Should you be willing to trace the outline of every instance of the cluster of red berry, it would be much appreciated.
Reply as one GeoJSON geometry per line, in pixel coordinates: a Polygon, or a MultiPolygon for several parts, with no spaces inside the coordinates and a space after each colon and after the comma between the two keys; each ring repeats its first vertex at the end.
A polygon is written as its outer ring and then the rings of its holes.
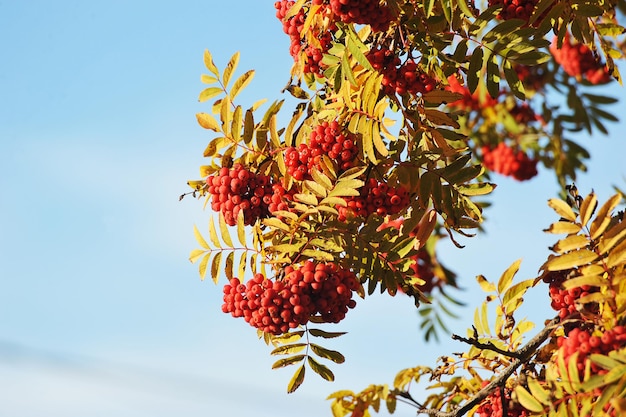
{"type": "Polygon", "coordinates": [[[537,167],[537,159],[531,159],[524,151],[516,150],[501,142],[494,148],[485,145],[481,149],[483,157],[483,162],[486,168],[490,170],[506,176],[510,176],[519,181],[529,180],[538,174],[537,167]]]}
{"type": "Polygon", "coordinates": [[[386,5],[381,4],[379,0],[330,0],[330,7],[333,13],[337,16],[339,20],[345,23],[353,23],[370,25],[373,31],[377,32],[382,31],[386,31],[389,27],[390,23],[394,20],[394,16],[390,8],[386,5]]]}
{"type": "MultiPolygon", "coordinates": [[[[612,351],[617,350],[626,345],[626,328],[623,326],[616,326],[611,329],[601,332],[590,329],[573,328],[566,336],[562,336],[557,339],[557,343],[559,347],[563,352],[565,362],[568,363],[569,359],[574,353],[578,352],[576,363],[578,370],[581,375],[585,368],[586,361],[589,355],[596,353],[605,355],[612,351]]],[[[603,374],[609,372],[591,362],[591,369],[594,374],[603,374]]]]}
{"type": "MultiPolygon", "coordinates": [[[[555,271],[547,273],[542,279],[544,283],[549,284],[549,293],[551,300],[551,307],[558,312],[560,318],[563,320],[567,318],[576,318],[581,317],[577,308],[577,301],[581,298],[595,292],[599,291],[598,287],[586,285],[565,290],[562,284],[568,277],[568,271],[555,271]]],[[[594,313],[598,307],[596,303],[590,303],[584,306],[590,313],[594,313]]]]}
{"type": "Polygon", "coordinates": [[[453,102],[448,103],[449,107],[465,110],[467,111],[478,110],[482,107],[486,108],[495,106],[498,102],[487,93],[484,98],[484,104],[481,100],[477,91],[471,93],[468,88],[460,83],[456,75],[452,74],[447,79],[448,85],[444,88],[447,90],[456,93],[461,94],[463,97],[453,102]]]}
{"type": "MultiPolygon", "coordinates": [[[[425,281],[425,283],[416,286],[423,294],[431,294],[435,287],[439,287],[444,283],[441,279],[435,275],[433,261],[430,253],[424,248],[418,249],[418,253],[411,258],[414,262],[411,266],[412,275],[425,281]]],[[[400,229],[403,223],[403,219],[396,219],[382,224],[378,230],[382,230],[389,227],[400,229]]],[[[410,292],[410,288],[399,286],[399,290],[403,292],[410,292]]],[[[417,229],[410,232],[408,236],[416,236],[417,229]]]]}
{"type": "MultiPolygon", "coordinates": [[[[303,72],[321,74],[323,70],[321,62],[324,54],[331,48],[333,39],[331,31],[319,32],[315,34],[319,46],[316,45],[306,44],[306,40],[300,35],[306,19],[306,14],[304,9],[300,9],[296,15],[286,19],[285,18],[289,10],[296,2],[290,0],[276,1],[274,5],[277,11],[276,16],[283,24],[283,30],[290,38],[290,54],[296,61],[300,53],[304,47],[304,55],[303,72]]],[[[320,3],[314,1],[313,4],[320,3]]]]}
{"type": "Polygon", "coordinates": [[[539,120],[539,117],[528,103],[524,102],[525,103],[515,103],[515,105],[509,112],[513,117],[518,124],[527,124],[539,120]]]}
{"type": "Polygon", "coordinates": [[[257,274],[244,285],[237,277],[224,286],[222,311],[236,317],[241,317],[252,326],[268,333],[279,335],[308,322],[310,317],[318,314],[324,322],[336,323],[342,320],[349,309],[356,307],[356,301],[352,299],[353,292],[357,290],[360,284],[353,273],[342,269],[333,263],[317,264],[310,260],[298,268],[290,267],[285,268],[285,275],[283,280],[274,281],[267,279],[261,274],[257,274]]]}
{"type": "Polygon", "coordinates": [[[609,82],[611,77],[606,66],[601,62],[599,57],[585,44],[571,43],[569,32],[565,34],[561,48],[557,48],[557,38],[555,37],[550,47],[550,50],[555,60],[563,69],[570,76],[580,79],[584,76],[591,84],[601,84],[609,82]]]}
{"type": "Polygon", "coordinates": [[[497,5],[502,5],[502,8],[497,17],[502,20],[516,19],[520,19],[528,22],[539,0],[488,0],[488,6],[491,7],[497,5]]]}
{"type": "Polygon", "coordinates": [[[518,64],[513,67],[519,79],[524,86],[525,90],[529,90],[539,92],[545,90],[545,86],[548,81],[549,71],[547,70],[545,65],[535,65],[531,66],[518,64]]]}
{"type": "Polygon", "coordinates": [[[339,214],[338,219],[343,222],[355,217],[359,217],[366,219],[370,214],[375,213],[381,216],[398,214],[408,206],[410,201],[408,192],[403,186],[393,187],[388,185],[373,178],[370,178],[361,189],[360,195],[352,197],[345,197],[347,204],[345,207],[341,206],[337,207],[339,214]]]}
{"type": "Polygon", "coordinates": [[[430,92],[436,88],[438,84],[436,80],[420,70],[417,64],[412,60],[408,60],[402,64],[400,59],[392,50],[379,48],[368,52],[367,57],[373,68],[383,74],[382,84],[385,94],[390,95],[398,94],[403,95],[407,93],[414,94],[430,92]]]}
{"type": "Polygon", "coordinates": [[[288,172],[295,180],[311,179],[310,175],[311,169],[315,166],[319,166],[320,160],[322,155],[326,155],[335,162],[339,171],[345,171],[353,166],[357,156],[358,150],[356,146],[356,139],[354,135],[350,133],[344,133],[336,120],[331,122],[324,122],[320,124],[312,130],[308,144],[303,143],[296,147],[290,147],[285,150],[285,158],[288,172]]]}
{"type": "Polygon", "coordinates": [[[259,218],[266,217],[268,213],[268,208],[264,201],[271,198],[273,192],[269,177],[253,173],[240,164],[236,164],[230,169],[224,167],[216,174],[207,177],[206,182],[208,186],[207,190],[211,197],[211,207],[214,211],[223,213],[226,223],[231,226],[236,225],[238,213],[243,210],[245,225],[251,225],[259,218]]]}
{"type": "MultiPolygon", "coordinates": [[[[478,417],[526,417],[530,414],[517,402],[513,402],[511,399],[511,390],[505,387],[504,392],[504,399],[506,402],[507,415],[503,416],[503,409],[502,398],[500,390],[496,390],[486,397],[476,410],[478,417]]],[[[484,381],[483,386],[487,385],[489,381],[484,381]]]]}

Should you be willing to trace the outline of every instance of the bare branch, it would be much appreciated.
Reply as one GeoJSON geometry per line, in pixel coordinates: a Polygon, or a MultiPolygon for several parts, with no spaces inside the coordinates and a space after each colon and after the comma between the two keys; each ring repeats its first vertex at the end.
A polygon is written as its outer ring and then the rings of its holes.
{"type": "Polygon", "coordinates": [[[546,326],[525,345],[515,352],[516,357],[510,365],[502,371],[502,373],[479,391],[464,405],[449,412],[444,412],[440,410],[428,409],[422,409],[418,410],[418,414],[425,414],[437,417],[461,417],[478,404],[506,381],[515,371],[520,366],[525,363],[536,353],[538,348],[547,340],[555,326],[559,323],[559,318],[556,317],[546,324],[546,326]]]}

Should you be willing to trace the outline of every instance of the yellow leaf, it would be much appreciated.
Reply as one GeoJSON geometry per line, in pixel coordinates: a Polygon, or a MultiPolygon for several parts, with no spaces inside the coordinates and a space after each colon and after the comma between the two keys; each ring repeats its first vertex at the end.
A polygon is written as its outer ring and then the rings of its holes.
{"type": "Polygon", "coordinates": [[[591,239],[595,240],[604,232],[606,228],[609,224],[611,219],[611,213],[617,206],[623,197],[619,194],[616,194],[606,201],[604,205],[600,209],[596,217],[592,222],[590,229],[590,235],[591,239]]]}
{"type": "Polygon", "coordinates": [[[277,361],[272,365],[272,369],[276,369],[295,364],[296,363],[300,362],[306,358],[306,355],[297,355],[290,357],[281,359],[277,361]]]}
{"type": "Polygon", "coordinates": [[[574,234],[579,233],[582,227],[578,224],[565,221],[559,221],[551,224],[549,228],[544,230],[546,232],[556,234],[574,234]]]}
{"type": "Polygon", "coordinates": [[[556,252],[561,253],[569,252],[570,251],[584,248],[591,244],[589,240],[588,240],[587,236],[581,235],[571,235],[567,237],[558,241],[551,249],[556,252]]]}
{"type": "Polygon", "coordinates": [[[594,276],[581,276],[573,278],[568,279],[562,284],[565,290],[571,289],[572,288],[581,287],[585,285],[594,286],[605,286],[608,284],[607,280],[600,275],[596,275],[594,276]]]}
{"type": "Polygon", "coordinates": [[[238,270],[238,276],[241,277],[245,276],[245,272],[247,263],[247,251],[242,251],[240,258],[238,270]]]}
{"type": "Polygon", "coordinates": [[[233,85],[231,90],[230,95],[232,101],[239,93],[242,90],[251,82],[254,76],[255,72],[254,70],[248,70],[237,79],[233,85]]]}
{"type": "Polygon", "coordinates": [[[493,292],[496,290],[496,286],[492,283],[488,281],[487,280],[483,275],[477,275],[476,279],[483,291],[488,293],[493,292]]]}
{"type": "Polygon", "coordinates": [[[209,251],[202,259],[199,265],[199,273],[201,280],[205,279],[208,262],[211,255],[209,251]]]}
{"type": "MultiPolygon", "coordinates": [[[[221,251],[215,254],[211,263],[211,276],[214,283],[216,284],[218,283],[220,268],[221,259],[222,255],[221,251]]],[[[229,279],[233,277],[228,277],[229,279]]],[[[208,256],[207,259],[208,261],[208,256]]]]}
{"type": "Polygon", "coordinates": [[[197,241],[200,245],[202,247],[205,249],[210,249],[210,247],[202,236],[197,227],[194,224],[194,234],[197,241]]]}
{"type": "Polygon", "coordinates": [[[501,276],[498,282],[498,292],[503,293],[510,285],[515,275],[518,271],[521,263],[521,259],[516,260],[501,276]]]}
{"type": "Polygon", "coordinates": [[[212,73],[218,77],[219,77],[219,72],[217,68],[213,62],[212,56],[208,49],[204,51],[204,57],[203,55],[205,67],[212,73]]]}
{"type": "Polygon", "coordinates": [[[245,227],[244,218],[244,211],[240,210],[238,214],[237,221],[237,233],[238,239],[242,246],[245,247],[247,246],[246,239],[245,227]]]}
{"type": "Polygon", "coordinates": [[[380,133],[380,123],[374,120],[370,120],[371,126],[371,133],[367,132],[372,136],[374,145],[377,151],[383,158],[388,156],[389,152],[386,146],[380,133]]]}
{"type": "Polygon", "coordinates": [[[594,252],[586,249],[582,249],[573,251],[563,255],[553,256],[540,268],[550,271],[555,271],[571,269],[577,267],[590,263],[597,259],[598,255],[594,252]]]}
{"type": "MultiPolygon", "coordinates": [[[[327,191],[324,187],[324,186],[319,184],[316,182],[308,180],[304,180],[304,188],[321,198],[325,198],[327,193],[327,191]]],[[[316,199],[315,205],[317,205],[317,201],[316,199]]]]}
{"type": "Polygon", "coordinates": [[[304,363],[295,373],[292,377],[288,385],[287,390],[288,393],[292,393],[296,391],[301,385],[304,380],[305,374],[305,368],[304,363]]]}
{"type": "Polygon", "coordinates": [[[206,129],[211,130],[217,132],[219,132],[219,125],[217,121],[214,117],[209,114],[205,113],[197,113],[196,115],[198,123],[200,124],[200,126],[206,129]]]}
{"type": "Polygon", "coordinates": [[[232,248],[234,246],[233,245],[224,216],[222,212],[220,212],[219,219],[219,225],[222,239],[227,246],[232,248]]]}
{"type": "Polygon", "coordinates": [[[580,215],[581,225],[585,225],[588,223],[596,209],[598,204],[596,195],[592,192],[584,199],[581,205],[580,210],[580,215]]]}
{"type": "Polygon", "coordinates": [[[575,221],[577,217],[571,207],[563,200],[554,198],[548,201],[548,206],[552,208],[559,216],[571,222],[575,221]]]}
{"type": "Polygon", "coordinates": [[[601,238],[598,247],[600,254],[604,254],[609,251],[626,236],[626,221],[622,221],[624,222],[619,223],[606,231],[601,238]]]}
{"type": "Polygon", "coordinates": [[[304,350],[308,345],[305,343],[298,343],[294,344],[284,345],[276,348],[269,354],[274,355],[285,355],[289,354],[298,353],[304,350]]]}
{"type": "Polygon", "coordinates": [[[225,69],[224,68],[223,79],[223,85],[226,87],[228,84],[233,73],[237,66],[239,61],[240,53],[236,52],[231,58],[228,63],[225,69]]]}
{"type": "Polygon", "coordinates": [[[290,228],[284,223],[279,219],[274,217],[270,217],[272,218],[263,219],[263,224],[270,227],[288,232],[290,232],[290,228]]]}
{"type": "Polygon", "coordinates": [[[221,248],[221,246],[217,233],[213,219],[213,217],[211,217],[209,221],[209,236],[211,241],[216,248],[221,248]]]}
{"type": "Polygon", "coordinates": [[[198,261],[198,259],[207,251],[200,249],[195,249],[191,251],[189,258],[190,262],[194,263],[198,261]]]}
{"type": "MultiPolygon", "coordinates": [[[[228,280],[232,279],[234,276],[234,252],[230,251],[232,252],[229,252],[226,259],[224,271],[226,276],[228,280]]],[[[243,275],[241,278],[243,282],[243,275]]]]}
{"type": "Polygon", "coordinates": [[[199,100],[200,102],[204,102],[222,93],[224,91],[219,87],[209,87],[203,90],[202,90],[199,96],[199,100]]]}
{"type": "Polygon", "coordinates": [[[316,197],[315,196],[311,194],[306,194],[300,193],[294,195],[294,200],[305,204],[310,206],[314,206],[314,207],[318,205],[318,201],[316,197]]]}
{"type": "Polygon", "coordinates": [[[334,381],[334,375],[330,369],[324,365],[318,362],[310,356],[307,359],[311,369],[319,375],[324,379],[328,381],[334,381]]]}
{"type": "Polygon", "coordinates": [[[626,263],[626,241],[622,241],[622,242],[611,250],[608,255],[607,264],[608,268],[613,268],[619,265],[626,263]]]}
{"type": "Polygon", "coordinates": [[[523,386],[519,385],[515,387],[515,391],[517,398],[518,402],[526,409],[530,411],[538,413],[543,412],[544,408],[542,404],[535,398],[523,387],[523,386]]]}

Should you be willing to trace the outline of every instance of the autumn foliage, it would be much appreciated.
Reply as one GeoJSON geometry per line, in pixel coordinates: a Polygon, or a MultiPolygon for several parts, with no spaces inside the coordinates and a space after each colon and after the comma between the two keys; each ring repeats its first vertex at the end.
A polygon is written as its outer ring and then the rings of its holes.
{"type": "Polygon", "coordinates": [[[345,335],[327,328],[358,312],[358,299],[377,293],[412,297],[422,319],[425,343],[442,335],[449,304],[460,303],[448,294],[460,278],[438,260],[437,241],[447,239],[461,248],[457,236],[471,237],[479,231],[486,199],[501,175],[528,182],[538,175],[553,175],[562,187],[561,195],[548,201],[556,220],[545,231],[559,236],[538,276],[515,282],[521,261],[514,262],[496,282],[476,277],[486,295],[466,336],[452,336],[466,344],[466,352],[443,356],[437,364],[400,370],[393,384],[370,385],[361,391],[339,391],[330,395],[333,416],[368,416],[383,403],[392,414],[400,402],[433,416],[617,416],[626,411],[626,222],[618,208],[624,197],[618,193],[601,204],[594,193],[583,195],[571,184],[589,156],[575,133],[605,134],[605,123],[618,120],[608,109],[617,100],[594,92],[597,85],[622,82],[615,61],[624,58],[623,1],[502,0],[472,4],[463,0],[367,0],[280,0],[268,9],[286,36],[284,48],[294,61],[284,92],[291,97],[266,104],[264,100],[243,107],[237,95],[253,81],[253,69],[235,77],[240,56],[236,52],[221,71],[207,50],[200,102],[211,102],[208,111],[197,114],[199,125],[211,132],[199,180],[189,181],[194,196],[205,200],[211,213],[206,234],[194,229],[199,246],[189,258],[198,263],[200,275],[222,284],[223,312],[250,324],[278,357],[273,368],[295,367],[287,388],[290,393],[302,386],[307,368],[330,382],[335,379],[329,363],[344,363],[344,355],[321,345],[324,340],[345,335]],[[532,287],[544,287],[556,314],[539,325],[514,316],[532,287]],[[428,379],[433,392],[427,398],[414,399],[410,384],[428,379]],[[568,106],[555,104],[564,95],[568,106]]]}

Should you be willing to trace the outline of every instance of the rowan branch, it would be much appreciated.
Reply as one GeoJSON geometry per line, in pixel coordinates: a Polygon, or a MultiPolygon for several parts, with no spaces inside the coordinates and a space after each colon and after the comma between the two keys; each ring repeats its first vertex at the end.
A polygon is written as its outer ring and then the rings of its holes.
{"type": "Polygon", "coordinates": [[[452,411],[444,412],[440,410],[428,409],[419,409],[417,414],[425,414],[437,417],[462,417],[470,410],[488,396],[496,389],[504,384],[507,379],[514,373],[516,369],[529,360],[536,353],[538,348],[547,340],[555,326],[559,323],[560,319],[556,317],[546,324],[546,326],[525,345],[513,353],[515,353],[516,357],[511,364],[507,367],[493,380],[474,395],[468,402],[452,411]]]}
{"type": "Polygon", "coordinates": [[[452,334],[452,339],[463,342],[476,347],[482,350],[490,350],[505,356],[517,359],[520,359],[520,355],[518,351],[510,351],[499,348],[491,342],[479,342],[476,329],[474,327],[474,337],[470,339],[459,336],[461,335],[452,334]]]}

